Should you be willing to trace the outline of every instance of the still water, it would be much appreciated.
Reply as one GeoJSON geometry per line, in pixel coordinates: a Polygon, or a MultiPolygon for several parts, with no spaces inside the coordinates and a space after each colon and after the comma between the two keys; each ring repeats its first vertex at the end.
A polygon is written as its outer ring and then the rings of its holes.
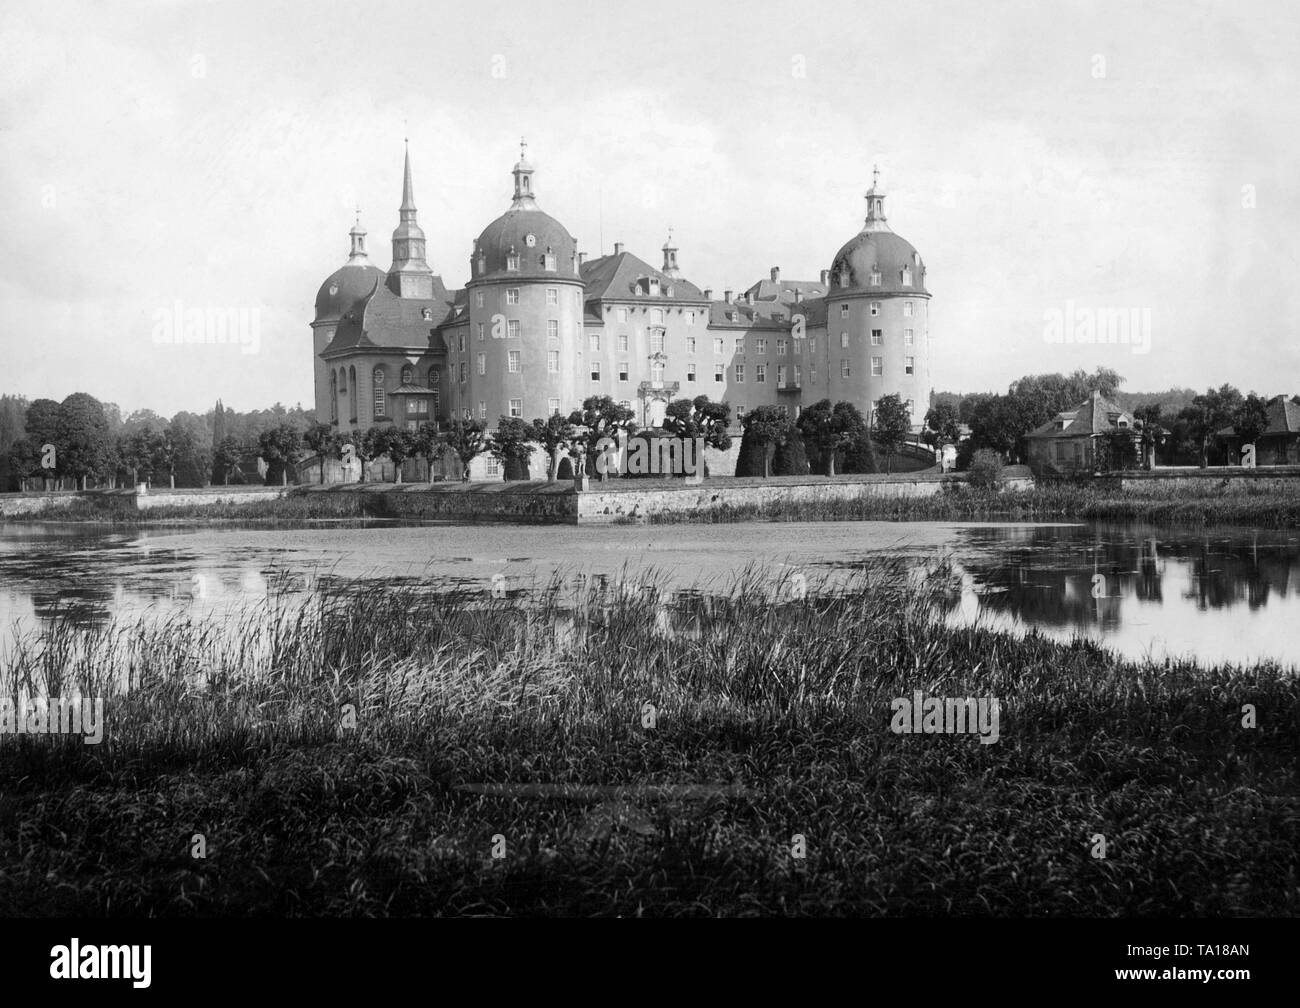
{"type": "Polygon", "coordinates": [[[1088,638],[1131,657],[1192,656],[1206,662],[1248,662],[1267,657],[1300,668],[1300,541],[1288,532],[1228,528],[1188,531],[1133,524],[1036,524],[835,522],[585,528],[493,525],[309,523],[297,528],[160,526],[129,530],[69,523],[0,525],[0,638],[18,627],[69,617],[92,624],[179,611],[216,618],[258,603],[273,593],[350,579],[485,588],[496,580],[512,592],[545,585],[553,575],[635,576],[651,570],[666,588],[722,586],[752,564],[805,570],[810,582],[872,556],[900,555],[921,564],[944,552],[954,560],[962,587],[946,617],[957,623],[978,622],[1019,633],[1032,626],[1057,639],[1088,638]]]}

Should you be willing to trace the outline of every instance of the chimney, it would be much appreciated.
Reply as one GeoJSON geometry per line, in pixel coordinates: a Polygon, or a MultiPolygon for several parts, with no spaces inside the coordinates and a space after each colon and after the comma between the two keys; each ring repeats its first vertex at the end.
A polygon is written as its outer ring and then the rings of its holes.
{"type": "Polygon", "coordinates": [[[578,264],[580,269],[585,263],[587,253],[584,252],[578,252],[578,264]]]}
{"type": "Polygon", "coordinates": [[[780,276],[780,270],[779,266],[773,266],[770,270],[770,280],[774,283],[779,282],[780,276]]]}
{"type": "Polygon", "coordinates": [[[614,255],[619,255],[623,253],[624,245],[620,242],[616,242],[614,245],[614,255]]]}
{"type": "Polygon", "coordinates": [[[829,286],[830,271],[826,269],[822,270],[820,275],[821,279],[821,284],[824,286],[829,286]]]}
{"type": "Polygon", "coordinates": [[[729,304],[733,302],[733,296],[734,292],[730,289],[724,289],[724,301],[729,304]]]}
{"type": "Polygon", "coordinates": [[[706,300],[711,301],[713,300],[713,290],[710,288],[705,288],[703,291],[703,296],[706,300]]]}
{"type": "Polygon", "coordinates": [[[794,299],[795,303],[800,303],[802,300],[802,291],[797,287],[794,292],[794,299]]]}
{"type": "Polygon", "coordinates": [[[744,296],[746,305],[753,305],[753,296],[752,290],[746,292],[744,296]]]}

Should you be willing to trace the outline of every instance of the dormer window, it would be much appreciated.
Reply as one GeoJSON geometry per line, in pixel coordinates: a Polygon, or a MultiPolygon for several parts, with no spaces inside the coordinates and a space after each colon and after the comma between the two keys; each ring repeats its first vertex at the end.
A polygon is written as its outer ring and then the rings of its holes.
{"type": "Polygon", "coordinates": [[[652,296],[659,296],[659,279],[656,277],[650,277],[648,281],[649,287],[649,294],[652,296]]]}
{"type": "Polygon", "coordinates": [[[904,286],[912,286],[912,270],[910,266],[905,266],[902,270],[901,281],[904,286]]]}
{"type": "MultiPolygon", "coordinates": [[[[423,308],[422,311],[422,316],[423,320],[428,321],[432,321],[432,310],[429,308],[423,308]]],[[[458,306],[457,312],[459,313],[460,309],[458,306]]]]}
{"type": "Polygon", "coordinates": [[[481,276],[486,273],[486,258],[483,254],[479,254],[477,261],[477,274],[481,276]]]}
{"type": "Polygon", "coordinates": [[[557,271],[556,258],[551,247],[548,247],[543,257],[543,266],[546,271],[557,271]]]}
{"type": "Polygon", "coordinates": [[[674,289],[672,285],[668,285],[666,289],[665,296],[671,299],[674,295],[674,289]]]}
{"type": "Polygon", "coordinates": [[[842,268],[837,275],[837,283],[840,288],[847,288],[849,285],[849,274],[847,268],[842,268]]]}
{"type": "Polygon", "coordinates": [[[873,267],[870,276],[870,286],[879,286],[881,282],[881,274],[878,268],[873,267]]]}
{"type": "Polygon", "coordinates": [[[506,265],[507,270],[512,271],[518,271],[520,267],[520,258],[512,245],[507,256],[506,265]]]}

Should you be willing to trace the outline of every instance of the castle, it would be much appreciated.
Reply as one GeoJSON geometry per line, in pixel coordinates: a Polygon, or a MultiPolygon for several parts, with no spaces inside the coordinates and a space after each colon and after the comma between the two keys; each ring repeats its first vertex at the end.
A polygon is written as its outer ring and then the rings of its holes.
{"type": "MultiPolygon", "coordinates": [[[[823,399],[852,401],[868,417],[879,397],[895,392],[907,403],[917,430],[930,404],[930,363],[926,269],[915,248],[889,228],[884,212],[884,195],[873,176],[864,227],[842,247],[816,281],[785,281],[777,268],[738,297],[728,289],[720,300],[683,277],[670,231],[658,269],[614,243],[612,254],[588,260],[566,228],[538,206],[534,168],[522,143],[511,205],[474,240],[466,286],[450,291],[426,260],[424,233],[417,221],[409,148],[406,154],[399,222],[392,236],[392,264],[387,273],[370,263],[359,215],[351,233],[351,255],[319,288],[312,324],[317,419],[342,431],[392,423],[415,429],[426,422],[464,416],[493,426],[501,415],[531,419],[573,411],[592,395],[607,395],[633,410],[641,428],[660,425],[669,401],[702,395],[731,404],[735,422],[759,405],[777,404],[796,418],[802,405],[823,399]]],[[[496,476],[494,460],[479,458],[473,476],[496,476]]]]}

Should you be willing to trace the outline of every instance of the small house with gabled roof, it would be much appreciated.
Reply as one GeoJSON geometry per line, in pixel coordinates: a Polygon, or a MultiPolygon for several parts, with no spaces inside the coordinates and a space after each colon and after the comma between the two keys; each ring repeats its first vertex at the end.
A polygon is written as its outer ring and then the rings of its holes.
{"type": "Polygon", "coordinates": [[[1070,476],[1093,473],[1100,467],[1108,467],[1107,447],[1111,434],[1127,431],[1134,432],[1136,440],[1140,428],[1131,414],[1095,390],[1090,397],[1074,409],[1061,412],[1026,436],[1029,465],[1035,476],[1070,476]]]}

